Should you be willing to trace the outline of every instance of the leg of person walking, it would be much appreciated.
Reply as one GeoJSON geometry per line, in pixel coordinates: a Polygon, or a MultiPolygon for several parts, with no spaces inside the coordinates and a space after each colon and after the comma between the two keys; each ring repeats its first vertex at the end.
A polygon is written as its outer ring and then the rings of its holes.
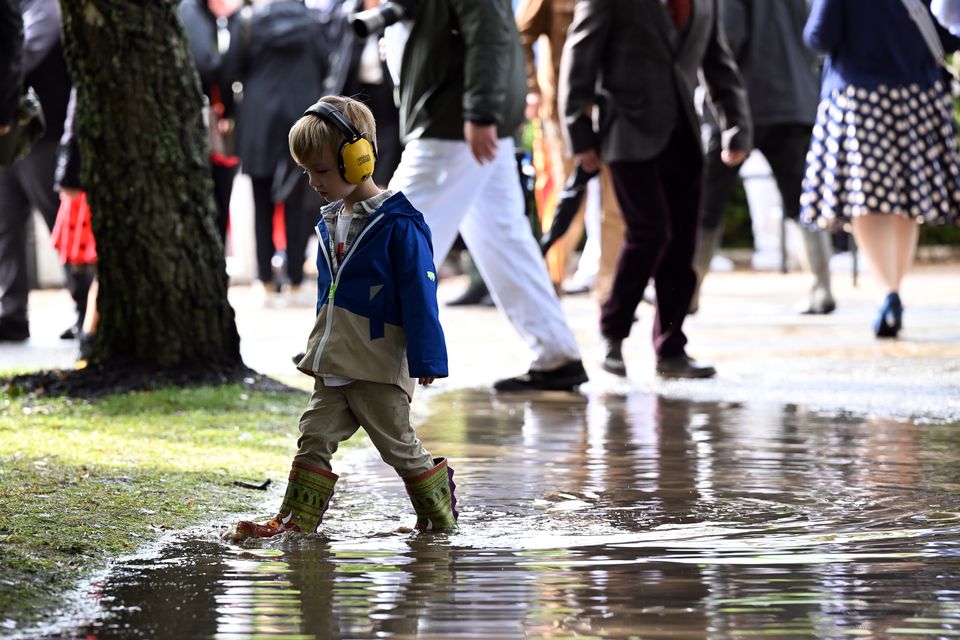
{"type": "Polygon", "coordinates": [[[284,203],[286,240],[287,272],[291,287],[298,291],[303,279],[307,243],[318,220],[320,209],[322,205],[321,201],[305,180],[300,180],[296,184],[284,203]]]}
{"type": "MultiPolygon", "coordinates": [[[[795,221],[799,219],[803,178],[806,166],[806,153],[810,143],[811,127],[803,124],[784,124],[765,127],[758,127],[755,136],[756,145],[767,159],[781,194],[784,216],[795,221]]],[[[802,314],[829,314],[837,307],[832,292],[829,262],[832,254],[832,245],[829,233],[824,230],[801,228],[801,235],[807,263],[814,279],[808,300],[797,306],[802,314]]]]}
{"type": "MultiPolygon", "coordinates": [[[[39,211],[45,222],[49,231],[53,230],[60,205],[60,197],[54,186],[54,177],[57,161],[57,140],[39,140],[26,158],[18,163],[17,176],[18,182],[31,207],[39,211]]],[[[91,271],[67,264],[64,269],[66,287],[74,302],[78,319],[61,333],[61,338],[70,339],[77,337],[79,329],[83,322],[90,283],[92,279],[91,271]]]]}
{"type": "Polygon", "coordinates": [[[273,282],[272,260],[275,250],[273,239],[273,221],[274,203],[272,197],[272,177],[265,177],[251,176],[253,190],[255,238],[257,265],[257,277],[266,290],[281,283],[273,282]]]}
{"type": "MultiPolygon", "coordinates": [[[[653,342],[658,363],[658,371],[663,375],[666,364],[684,360],[687,339],[683,331],[683,326],[696,285],[696,274],[693,268],[693,257],[696,249],[702,189],[702,159],[696,141],[680,127],[662,156],[661,167],[661,182],[669,213],[669,228],[667,244],[653,275],[657,294],[657,310],[653,328],[653,342]]],[[[712,368],[704,368],[703,376],[712,375],[712,368]]]]}
{"type": "Polygon", "coordinates": [[[229,206],[232,193],[233,184],[237,171],[237,167],[229,166],[215,162],[211,162],[211,168],[214,186],[214,199],[217,215],[216,224],[221,240],[225,242],[229,218],[229,206]]]}
{"type": "MultiPolygon", "coordinates": [[[[541,226],[544,231],[549,229],[556,213],[555,209],[559,195],[574,169],[574,163],[564,152],[564,144],[559,120],[555,116],[541,119],[543,135],[543,151],[549,158],[548,164],[550,171],[549,181],[552,183],[549,189],[554,195],[548,199],[548,207],[552,204],[553,210],[539,211],[541,226]]],[[[549,275],[555,289],[560,291],[566,271],[568,258],[576,248],[583,234],[583,202],[580,209],[576,214],[567,231],[559,241],[554,243],[545,256],[549,275]]]]}
{"type": "Polygon", "coordinates": [[[601,199],[600,232],[600,256],[594,292],[594,296],[601,304],[609,298],[619,256],[623,245],[625,234],[625,224],[613,184],[609,169],[606,165],[602,165],[600,176],[601,199]]]}
{"type": "Polygon", "coordinates": [[[895,230],[896,256],[896,269],[895,276],[898,292],[903,280],[913,264],[915,257],[919,239],[919,226],[914,220],[901,216],[893,216],[893,223],[895,230]]]}
{"type": "Polygon", "coordinates": [[[492,164],[493,173],[488,177],[481,197],[476,199],[461,224],[460,231],[494,300],[535,354],[530,370],[539,371],[553,370],[580,359],[579,349],[564,316],[538,247],[525,218],[520,213],[523,208],[521,190],[513,162],[513,139],[501,139],[499,152],[492,164]]]}
{"type": "Polygon", "coordinates": [[[579,370],[568,375],[562,370],[555,380],[526,381],[530,384],[563,384],[566,389],[586,380],[573,337],[565,323],[538,247],[524,216],[521,192],[513,156],[513,142],[509,139],[500,140],[498,156],[492,163],[478,164],[465,142],[419,139],[408,143],[390,185],[391,189],[402,191],[416,208],[422,211],[431,230],[435,264],[443,263],[459,231],[496,300],[521,335],[535,352],[531,371],[548,372],[574,365],[579,370]],[[512,287],[518,287],[523,293],[517,296],[512,287]],[[472,223],[464,224],[464,218],[472,216],[472,223]],[[581,381],[569,385],[568,379],[581,381]]]}
{"type": "Polygon", "coordinates": [[[29,337],[29,328],[27,306],[29,289],[25,235],[25,227],[30,211],[30,204],[19,183],[17,176],[18,164],[16,163],[11,167],[0,172],[0,341],[23,341],[29,337]]]}
{"type": "Polygon", "coordinates": [[[654,160],[610,163],[609,167],[625,225],[625,232],[609,296],[601,306],[600,330],[604,338],[610,342],[620,342],[629,336],[635,311],[642,299],[647,282],[654,272],[670,239],[671,232],[668,205],[661,183],[658,162],[654,160]]]}
{"type": "Polygon", "coordinates": [[[703,195],[703,214],[699,224],[698,241],[693,263],[697,279],[690,306],[689,313],[696,313],[699,308],[700,287],[709,270],[713,257],[719,248],[723,227],[723,216],[737,183],[739,171],[739,167],[729,167],[721,161],[719,133],[712,141],[705,159],[706,165],[704,170],[705,180],[703,195]]]}
{"type": "Polygon", "coordinates": [[[863,253],[871,269],[887,292],[893,293],[899,290],[899,282],[897,270],[897,249],[896,228],[894,224],[895,214],[876,214],[872,213],[853,217],[853,231],[858,247],[863,253]]]}
{"type": "Polygon", "coordinates": [[[620,344],[629,334],[634,315],[650,276],[654,277],[658,297],[653,339],[657,360],[657,373],[666,377],[709,377],[716,373],[712,367],[698,365],[687,357],[684,348],[687,340],[681,328],[689,307],[696,281],[692,265],[699,211],[702,168],[700,154],[692,134],[679,126],[665,150],[653,160],[611,163],[610,168],[626,227],[626,234],[610,296],[601,308],[601,331],[606,341],[605,370],[625,376],[620,344]]]}
{"type": "Polygon", "coordinates": [[[899,294],[902,281],[914,259],[919,233],[918,224],[907,217],[896,214],[871,214],[859,215],[853,218],[853,231],[858,246],[862,251],[868,262],[872,271],[880,281],[887,293],[878,311],[878,315],[874,323],[874,332],[877,337],[896,337],[902,325],[902,315],[903,309],[899,294]]]}
{"type": "Polygon", "coordinates": [[[578,261],[576,270],[571,279],[569,288],[564,288],[564,294],[586,293],[595,287],[599,270],[601,251],[600,237],[601,233],[601,207],[600,184],[599,178],[595,178],[588,181],[584,203],[584,226],[586,238],[582,252],[578,261]]]}

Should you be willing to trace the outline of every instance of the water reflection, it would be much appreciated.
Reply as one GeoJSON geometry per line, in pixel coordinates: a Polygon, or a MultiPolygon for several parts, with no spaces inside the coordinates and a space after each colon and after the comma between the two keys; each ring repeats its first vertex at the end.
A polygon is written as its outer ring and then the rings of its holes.
{"type": "Polygon", "coordinates": [[[371,451],[340,461],[344,472],[322,534],[227,546],[210,533],[193,536],[165,549],[157,558],[123,565],[98,587],[104,613],[95,624],[63,633],[66,638],[515,638],[528,637],[693,638],[742,637],[904,637],[960,635],[960,435],[955,425],[927,425],[811,413],[793,406],[698,403],[642,395],[582,397],[563,394],[524,399],[462,393],[434,398],[421,435],[456,463],[462,511],[460,532],[436,536],[394,533],[395,526],[413,518],[399,482],[371,451]]]}

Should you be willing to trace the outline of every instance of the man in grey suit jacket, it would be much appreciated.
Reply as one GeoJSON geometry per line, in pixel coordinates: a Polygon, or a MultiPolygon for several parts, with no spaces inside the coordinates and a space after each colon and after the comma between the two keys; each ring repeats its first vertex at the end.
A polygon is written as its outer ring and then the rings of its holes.
{"type": "Polygon", "coordinates": [[[694,92],[701,73],[717,111],[723,134],[723,159],[732,166],[744,161],[752,145],[749,109],[743,83],[719,23],[718,0],[579,0],[564,49],[560,76],[560,104],[569,146],[586,169],[594,169],[602,158],[609,166],[627,229],[610,297],[602,305],[600,327],[606,343],[605,370],[625,376],[620,344],[628,335],[648,278],[654,277],[658,304],[653,333],[658,375],[665,377],[712,377],[715,369],[698,363],[687,356],[682,328],[697,280],[692,266],[700,207],[703,159],[699,120],[694,104],[694,92]],[[610,95],[614,111],[609,132],[602,141],[597,138],[591,113],[598,85],[610,95]]]}

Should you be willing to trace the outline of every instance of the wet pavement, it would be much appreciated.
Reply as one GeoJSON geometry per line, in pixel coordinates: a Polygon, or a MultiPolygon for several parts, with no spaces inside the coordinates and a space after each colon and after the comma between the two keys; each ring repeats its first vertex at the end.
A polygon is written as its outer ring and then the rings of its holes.
{"type": "Polygon", "coordinates": [[[88,597],[99,606],[93,622],[50,637],[91,638],[535,638],[944,637],[960,635],[960,434],[955,425],[920,425],[909,422],[817,414],[792,406],[687,401],[640,394],[501,398],[484,392],[461,392],[434,397],[419,432],[434,454],[450,456],[456,469],[461,515],[459,531],[449,534],[394,533],[398,526],[412,524],[413,516],[400,482],[369,448],[342,457],[335,468],[343,473],[320,535],[226,545],[213,529],[182,535],[158,552],[124,562],[97,583],[88,597]]]}
{"type": "MultiPolygon", "coordinates": [[[[900,341],[877,342],[868,332],[877,293],[837,277],[838,312],[826,317],[797,317],[792,308],[810,281],[800,274],[717,273],[708,278],[701,312],[688,323],[691,353],[718,366],[718,380],[662,383],[653,376],[649,347],[650,307],[642,307],[634,336],[624,345],[630,378],[620,380],[597,369],[596,304],[585,297],[565,298],[563,307],[578,337],[592,380],[577,393],[490,394],[490,380],[524,370],[528,358],[521,343],[495,309],[443,309],[453,376],[414,402],[418,432],[433,454],[447,456],[455,469],[462,526],[453,534],[397,533],[415,519],[401,483],[370,447],[346,450],[334,460],[340,481],[320,534],[234,544],[221,542],[217,526],[180,533],[82,586],[70,611],[41,638],[611,638],[960,637],[960,300],[956,265],[920,268],[904,293],[906,329],[900,341]]],[[[248,365],[294,382],[289,360],[309,326],[309,309],[262,309],[242,287],[231,290],[248,365]]],[[[52,367],[54,357],[72,358],[68,348],[46,342],[35,333],[25,350],[52,367]]],[[[255,515],[269,515],[280,500],[279,485],[255,515]]],[[[441,299],[456,296],[457,286],[441,285],[441,299]]]]}

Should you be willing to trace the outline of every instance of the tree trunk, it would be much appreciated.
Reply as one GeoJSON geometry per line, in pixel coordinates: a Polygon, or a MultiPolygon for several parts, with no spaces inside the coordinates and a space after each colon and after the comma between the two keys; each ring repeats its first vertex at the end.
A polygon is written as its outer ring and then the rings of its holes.
{"type": "Polygon", "coordinates": [[[160,367],[193,367],[242,365],[234,313],[227,300],[227,280],[223,247],[215,223],[215,210],[199,82],[173,0],[62,0],[63,38],[68,64],[77,92],[75,127],[82,161],[81,178],[87,192],[98,253],[100,321],[93,362],[103,364],[127,362],[160,367]]]}

